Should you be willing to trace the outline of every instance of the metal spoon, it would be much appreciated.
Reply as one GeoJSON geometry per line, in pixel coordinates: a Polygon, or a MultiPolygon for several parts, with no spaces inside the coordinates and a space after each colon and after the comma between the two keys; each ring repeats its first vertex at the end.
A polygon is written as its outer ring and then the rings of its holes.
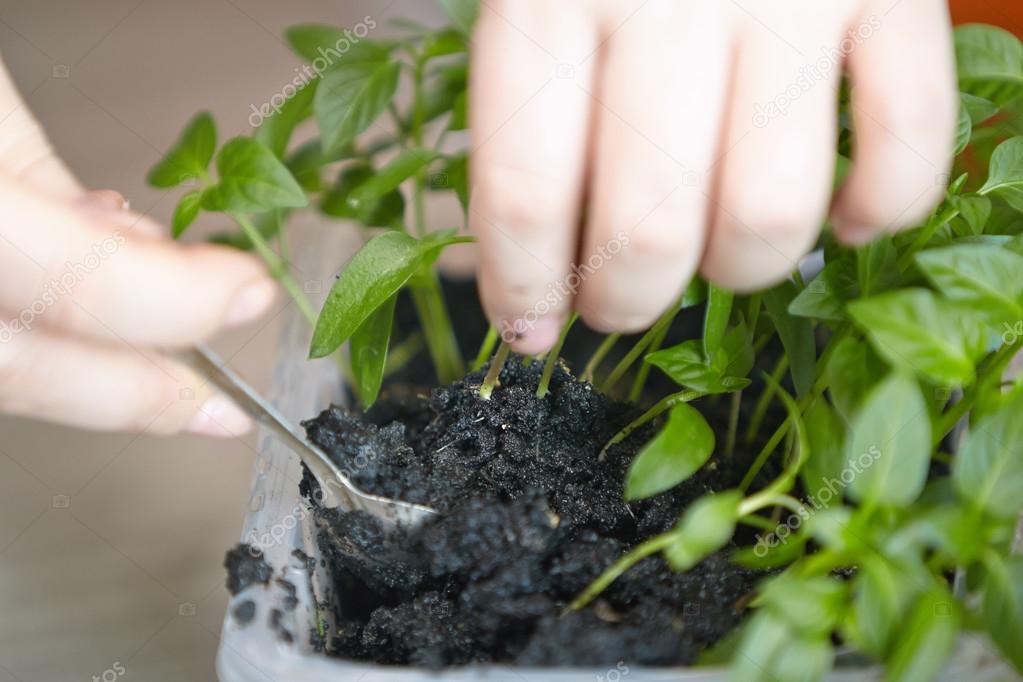
{"type": "Polygon", "coordinates": [[[348,511],[363,510],[388,525],[411,529],[437,513],[433,508],[361,492],[325,453],[309,440],[301,431],[281,415],[279,411],[229,368],[210,350],[202,345],[178,354],[177,358],[196,371],[229,397],[255,421],[269,429],[297,455],[319,483],[322,495],[319,503],[324,507],[341,509],[348,511]]]}

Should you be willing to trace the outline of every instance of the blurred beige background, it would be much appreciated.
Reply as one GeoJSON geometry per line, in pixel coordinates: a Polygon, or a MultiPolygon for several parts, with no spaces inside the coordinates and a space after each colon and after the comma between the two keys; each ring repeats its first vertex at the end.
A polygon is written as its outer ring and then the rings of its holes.
{"type": "MultiPolygon", "coordinates": [[[[0,417],[0,682],[87,680],[203,681],[215,679],[214,661],[226,598],[222,560],[224,551],[238,539],[247,504],[254,440],[216,442],[189,437],[159,439],[144,435],[87,433],[45,424],[0,417]]],[[[197,109],[214,112],[222,139],[248,131],[249,104],[262,102],[292,79],[298,63],[281,40],[282,29],[293,23],[322,22],[346,25],[372,15],[385,35],[387,19],[402,16],[434,22],[440,17],[432,0],[0,0],[0,52],[32,109],[46,127],[58,151],[89,187],[117,189],[130,198],[133,208],[168,222],[179,192],[162,193],[145,187],[143,176],[197,109]]],[[[214,347],[256,385],[265,388],[279,325],[276,315],[217,340],[214,347]]]]}

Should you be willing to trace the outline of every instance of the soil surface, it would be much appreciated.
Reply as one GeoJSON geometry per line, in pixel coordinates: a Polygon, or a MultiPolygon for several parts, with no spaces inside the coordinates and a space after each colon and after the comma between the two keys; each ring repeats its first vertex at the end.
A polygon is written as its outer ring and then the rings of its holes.
{"type": "MultiPolygon", "coordinates": [[[[488,402],[477,396],[482,372],[431,393],[391,389],[368,415],[358,416],[334,406],[304,424],[308,433],[363,490],[434,506],[444,514],[411,534],[385,532],[374,519],[363,514],[319,509],[316,513],[322,555],[334,577],[336,630],[327,636],[330,655],[387,664],[413,664],[433,668],[482,662],[591,666],[688,664],[738,624],[746,598],[762,575],[731,564],[723,551],[685,573],[673,573],[659,556],[647,558],[622,576],[594,603],[579,612],[566,611],[566,605],[630,547],[673,526],[688,503],[707,492],[736,486],[753,456],[741,449],[725,462],[716,458],[685,483],[653,499],[627,504],[621,498],[627,465],[660,425],[640,429],[600,460],[599,451],[616,432],[640,413],[637,408],[615,403],[559,366],[546,399],[534,397],[542,366],[511,357],[501,375],[501,384],[488,402]]],[[[698,403],[723,441],[728,401],[698,403]]],[[[308,476],[303,485],[306,495],[315,484],[308,476]]],[[[767,466],[762,477],[776,473],[767,466]]]]}

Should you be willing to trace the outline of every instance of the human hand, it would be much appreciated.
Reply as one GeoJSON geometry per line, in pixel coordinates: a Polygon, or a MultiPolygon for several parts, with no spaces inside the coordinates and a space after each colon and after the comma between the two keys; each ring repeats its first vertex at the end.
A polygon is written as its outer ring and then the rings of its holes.
{"type": "Polygon", "coordinates": [[[123,198],[115,191],[85,192],[52,151],[41,128],[26,109],[0,65],[0,112],[7,113],[0,130],[0,411],[95,429],[133,430],[164,435],[184,431],[216,436],[235,436],[249,429],[249,418],[192,371],[163,354],[160,349],[190,346],[220,330],[253,321],[271,307],[276,287],[256,259],[229,249],[210,245],[182,246],[162,237],[163,227],[143,216],[129,212],[123,198]]]}
{"type": "Polygon", "coordinates": [[[635,332],[650,325],[677,297],[695,272],[739,292],[767,286],[787,276],[816,240],[820,225],[829,212],[836,236],[849,245],[919,222],[941,198],[949,170],[958,102],[947,7],[937,0],[854,0],[762,2],[751,0],[591,0],[563,3],[540,0],[484,0],[474,37],[470,89],[473,142],[471,226],[480,243],[479,287],[487,314],[517,351],[534,354],[550,347],[573,306],[597,330],[635,332]],[[843,65],[851,76],[855,142],[853,170],[830,207],[837,129],[836,102],[843,65]]]}

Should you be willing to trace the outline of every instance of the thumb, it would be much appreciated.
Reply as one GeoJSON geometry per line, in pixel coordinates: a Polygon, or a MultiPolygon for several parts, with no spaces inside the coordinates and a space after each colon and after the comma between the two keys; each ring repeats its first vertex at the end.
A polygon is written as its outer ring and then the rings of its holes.
{"type": "Polygon", "coordinates": [[[78,197],[83,191],[83,187],[56,154],[42,127],[20,96],[6,68],[0,62],[0,118],[0,170],[42,191],[70,198],[78,197]]]}

